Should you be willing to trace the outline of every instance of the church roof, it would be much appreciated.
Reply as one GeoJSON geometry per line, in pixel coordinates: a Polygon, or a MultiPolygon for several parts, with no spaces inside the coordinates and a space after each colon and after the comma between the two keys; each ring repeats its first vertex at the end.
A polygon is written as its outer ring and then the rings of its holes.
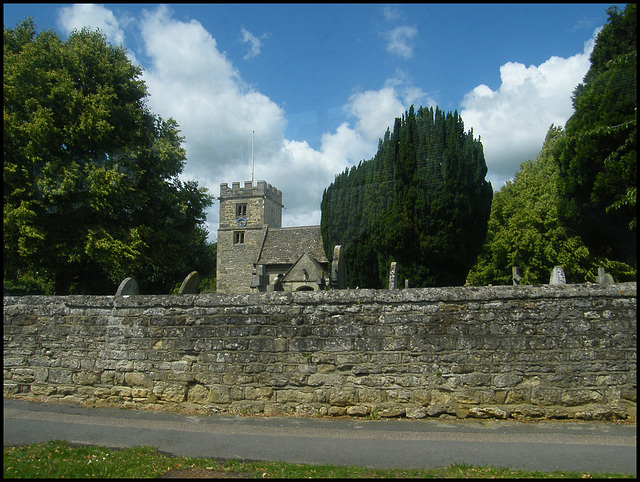
{"type": "Polygon", "coordinates": [[[328,261],[323,249],[320,226],[307,226],[305,227],[267,228],[264,240],[257,264],[293,264],[298,261],[303,254],[307,253],[319,263],[327,263],[328,261]]]}

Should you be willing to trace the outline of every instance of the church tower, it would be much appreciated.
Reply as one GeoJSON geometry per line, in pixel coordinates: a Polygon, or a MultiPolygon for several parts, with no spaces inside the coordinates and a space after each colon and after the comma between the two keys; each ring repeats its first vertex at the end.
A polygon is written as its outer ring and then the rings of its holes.
{"type": "Polygon", "coordinates": [[[263,181],[258,181],[255,187],[251,181],[246,181],[243,188],[235,181],[230,189],[227,183],[222,183],[220,187],[220,217],[217,246],[217,293],[250,293],[254,266],[258,261],[266,234],[267,228],[282,228],[282,192],[263,181]]]}

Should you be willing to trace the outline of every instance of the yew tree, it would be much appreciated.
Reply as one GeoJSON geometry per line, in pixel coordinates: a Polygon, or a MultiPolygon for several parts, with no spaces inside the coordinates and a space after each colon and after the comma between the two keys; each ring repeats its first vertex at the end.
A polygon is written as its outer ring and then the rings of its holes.
{"type": "Polygon", "coordinates": [[[633,265],[637,262],[637,232],[636,219],[637,173],[636,143],[637,129],[637,54],[636,39],[637,17],[635,4],[628,4],[622,12],[614,6],[607,10],[609,18],[598,35],[590,58],[591,66],[583,81],[574,91],[573,100],[575,111],[565,126],[566,134],[558,145],[557,156],[560,172],[560,195],[559,214],[565,224],[572,227],[582,238],[593,254],[633,265]]]}

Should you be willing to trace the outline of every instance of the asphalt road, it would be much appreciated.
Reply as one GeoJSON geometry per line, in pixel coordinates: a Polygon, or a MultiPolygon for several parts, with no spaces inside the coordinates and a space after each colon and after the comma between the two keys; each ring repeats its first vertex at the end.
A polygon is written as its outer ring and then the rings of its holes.
{"type": "Polygon", "coordinates": [[[551,472],[555,470],[636,474],[636,426],[611,423],[561,422],[524,423],[515,421],[439,420],[388,420],[328,419],[292,417],[238,417],[215,415],[186,415],[174,413],[110,408],[89,408],[57,403],[36,403],[20,400],[4,399],[4,446],[9,446],[57,440],[65,440],[73,443],[122,448],[136,446],[153,446],[164,452],[179,456],[226,458],[317,464],[347,465],[384,468],[430,468],[459,463],[551,472]]]}

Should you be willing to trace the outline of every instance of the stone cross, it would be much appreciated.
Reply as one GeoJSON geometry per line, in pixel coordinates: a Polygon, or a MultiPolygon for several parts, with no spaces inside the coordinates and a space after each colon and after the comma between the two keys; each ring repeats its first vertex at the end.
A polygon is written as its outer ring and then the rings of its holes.
{"type": "Polygon", "coordinates": [[[128,277],[121,282],[116,292],[115,296],[119,296],[138,295],[139,293],[139,288],[138,284],[135,279],[128,277]]]}
{"type": "Polygon", "coordinates": [[[555,266],[552,271],[550,279],[549,284],[552,285],[566,284],[566,279],[565,274],[561,266],[555,266]]]}
{"type": "Polygon", "coordinates": [[[397,262],[393,261],[395,262],[391,262],[390,268],[389,281],[389,289],[390,289],[394,290],[398,288],[397,285],[397,262]]]}
{"type": "Polygon", "coordinates": [[[179,289],[179,294],[199,294],[199,287],[200,277],[197,271],[192,271],[184,280],[179,289]]]}

